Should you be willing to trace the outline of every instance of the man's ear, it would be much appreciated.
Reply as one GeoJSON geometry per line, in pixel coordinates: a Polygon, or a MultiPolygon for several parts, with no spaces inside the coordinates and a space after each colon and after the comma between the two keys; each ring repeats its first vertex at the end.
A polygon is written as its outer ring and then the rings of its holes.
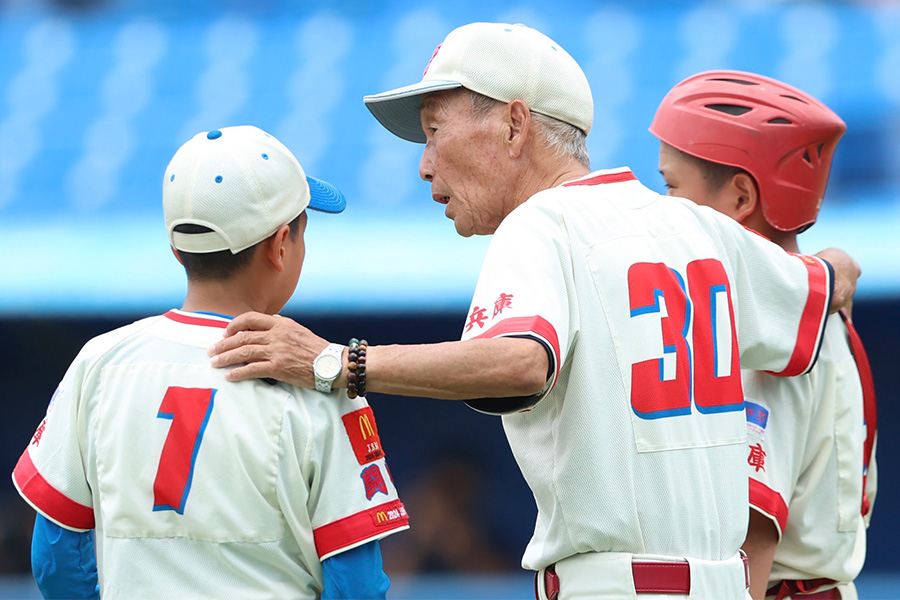
{"type": "Polygon", "coordinates": [[[736,194],[734,209],[735,209],[734,219],[741,223],[745,223],[748,218],[755,213],[760,206],[759,190],[755,181],[752,176],[745,172],[739,172],[732,177],[731,184],[736,194]]]}
{"type": "Polygon", "coordinates": [[[268,263],[272,265],[279,272],[283,270],[285,266],[285,260],[286,246],[289,240],[290,230],[289,225],[285,224],[280,227],[275,233],[264,241],[263,253],[268,263]]]}
{"type": "Polygon", "coordinates": [[[506,141],[510,152],[510,157],[515,158],[520,155],[525,144],[532,122],[532,115],[526,103],[519,98],[508,103],[506,107],[506,132],[508,136],[506,141]]]}
{"type": "Polygon", "coordinates": [[[170,245],[170,248],[173,254],[178,262],[183,265],[183,262],[179,252],[177,249],[170,245]]]}

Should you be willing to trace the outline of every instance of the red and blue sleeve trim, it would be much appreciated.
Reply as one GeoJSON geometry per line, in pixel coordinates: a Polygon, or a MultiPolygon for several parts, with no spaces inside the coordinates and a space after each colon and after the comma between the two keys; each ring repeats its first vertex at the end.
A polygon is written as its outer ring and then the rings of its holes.
{"type": "Polygon", "coordinates": [[[749,482],[749,502],[751,507],[772,519],[775,524],[778,531],[778,537],[780,541],[787,523],[788,513],[788,507],[781,495],[764,484],[750,477],[749,482]]]}
{"type": "Polygon", "coordinates": [[[794,255],[806,265],[809,285],[807,300],[802,313],[795,348],[786,368],[779,372],[769,372],[773,375],[783,377],[797,376],[809,372],[816,362],[824,335],[826,320],[829,313],[833,291],[834,280],[833,269],[828,262],[816,257],[801,255],[794,255]]]}
{"type": "Polygon", "coordinates": [[[401,501],[397,499],[371,508],[338,520],[314,529],[313,534],[315,544],[319,558],[323,560],[335,554],[370,540],[380,538],[390,532],[409,527],[409,519],[405,508],[401,501]]]}
{"type": "Polygon", "coordinates": [[[85,531],[93,529],[95,525],[93,508],[81,504],[69,498],[50,484],[38,471],[27,449],[20,458],[13,472],[13,481],[20,494],[41,513],[62,526],[72,530],[85,531]]]}
{"type": "Polygon", "coordinates": [[[472,339],[506,337],[526,337],[539,342],[547,349],[551,364],[551,370],[554,386],[558,376],[561,363],[560,348],[557,334],[552,324],[540,316],[532,316],[530,317],[516,317],[505,319],[472,339]]]}

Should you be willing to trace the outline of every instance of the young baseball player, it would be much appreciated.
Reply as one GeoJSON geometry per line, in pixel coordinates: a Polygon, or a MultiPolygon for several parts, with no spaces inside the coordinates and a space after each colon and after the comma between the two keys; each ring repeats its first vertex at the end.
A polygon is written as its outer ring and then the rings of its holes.
{"type": "MultiPolygon", "coordinates": [[[[751,512],[748,536],[744,546],[750,561],[753,598],[857,598],[853,582],[864,564],[867,528],[876,491],[874,391],[865,352],[847,315],[829,316],[815,369],[800,377],[783,378],[761,371],[742,371],[748,431],[751,512]]],[[[661,103],[650,129],[661,141],[659,166],[670,193],[715,209],[781,245],[788,252],[799,253],[797,235],[815,223],[824,194],[836,145],[847,127],[837,115],[810,95],[773,79],[739,71],[713,71],[692,76],[675,86],[661,103]]]]}
{"type": "MultiPolygon", "coordinates": [[[[747,580],[740,550],[747,529],[746,427],[739,363],[798,375],[812,366],[830,305],[842,306],[855,283],[859,267],[839,250],[794,257],[724,216],[685,200],[675,201],[644,187],[627,167],[591,172],[585,142],[593,117],[591,89],[582,70],[557,42],[522,24],[472,23],[453,30],[436,49],[419,83],[364,98],[371,112],[392,134],[424,144],[418,172],[461,235],[493,234],[459,341],[415,346],[369,346],[367,389],[404,395],[466,400],[483,412],[501,414],[512,451],[537,503],[538,516],[521,564],[535,572],[539,600],[652,597],[745,600],[747,580]]],[[[257,313],[238,317],[211,351],[218,366],[245,363],[228,373],[233,380],[263,373],[310,387],[319,375],[313,360],[329,343],[297,324],[257,313]]]]}
{"type": "Polygon", "coordinates": [[[231,316],[250,310],[277,314],[295,290],[305,254],[306,208],[335,213],[344,210],[345,198],[327,183],[307,177],[290,151],[271,135],[247,125],[200,133],[179,149],[166,169],[163,190],[165,219],[173,252],[185,269],[189,288],[182,308],[142,320],[88,341],[62,380],[44,419],[12,473],[18,491],[38,512],[33,549],[35,577],[47,597],[97,597],[90,532],[95,532],[99,591],[103,598],[384,598],[389,583],[383,571],[378,539],[408,527],[408,518],[388,472],[371,408],[361,396],[351,400],[346,393],[308,391],[272,381],[226,382],[224,372],[210,367],[206,348],[220,337],[231,316]]]}

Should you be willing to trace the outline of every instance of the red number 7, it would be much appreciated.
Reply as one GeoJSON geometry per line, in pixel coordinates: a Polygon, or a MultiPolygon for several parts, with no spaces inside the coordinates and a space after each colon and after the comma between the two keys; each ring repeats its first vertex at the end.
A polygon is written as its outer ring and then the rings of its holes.
{"type": "Polygon", "coordinates": [[[214,403],[215,389],[169,387],[161,404],[157,418],[173,420],[161,453],[157,474],[153,485],[154,494],[154,511],[171,510],[183,515],[185,505],[191,486],[195,461],[214,403]]]}

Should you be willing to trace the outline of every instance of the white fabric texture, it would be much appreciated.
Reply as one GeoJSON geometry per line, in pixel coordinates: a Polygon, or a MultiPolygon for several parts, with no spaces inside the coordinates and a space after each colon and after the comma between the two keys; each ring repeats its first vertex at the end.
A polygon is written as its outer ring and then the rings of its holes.
{"type": "MultiPolygon", "coordinates": [[[[766,509],[776,498],[755,497],[751,487],[751,505],[774,520],[781,536],[770,577],[770,585],[783,580],[828,578],[849,583],[860,573],[865,559],[867,519],[861,515],[863,468],[863,450],[866,434],[860,377],[848,344],[846,329],[838,315],[830,315],[819,359],[810,373],[799,377],[782,378],[755,371],[743,372],[745,396],[749,407],[762,406],[768,413],[764,429],[749,419],[749,447],[756,450],[755,464],[750,466],[750,478],[765,486],[756,493],[778,495],[786,514],[771,515],[766,509]],[[787,523],[782,532],[779,519],[787,523]],[[759,450],[765,453],[760,463],[759,450]]],[[[869,500],[874,504],[877,482],[873,458],[869,473],[869,500]]]]}
{"type": "Polygon", "coordinates": [[[541,192],[513,211],[497,229],[485,259],[462,338],[522,335],[523,324],[531,327],[529,337],[555,340],[551,384],[541,401],[533,409],[502,417],[514,456],[534,495],[538,509],[537,523],[521,564],[535,571],[581,552],[625,552],[724,560],[738,553],[747,528],[746,427],[736,347],[740,341],[740,360],[759,369],[784,370],[798,347],[810,354],[793,361],[803,369],[812,361],[830,299],[830,277],[823,262],[794,257],[714,211],[680,199],[660,195],[642,186],[626,168],[593,173],[573,183],[541,192]],[[640,415],[634,395],[676,381],[686,385],[679,406],[640,415]],[[702,331],[714,332],[702,349],[690,348],[702,331]],[[710,399],[709,390],[727,383],[729,392],[710,399]],[[648,369],[632,387],[632,376],[639,363],[648,369]],[[805,309],[809,298],[817,299],[813,309],[805,309]],[[698,265],[711,270],[697,275],[698,265]]]}
{"type": "MultiPolygon", "coordinates": [[[[235,383],[226,382],[223,370],[211,368],[205,348],[221,338],[223,324],[215,317],[172,311],[165,316],[151,317],[93,339],[82,350],[67,373],[51,405],[39,442],[25,450],[43,480],[63,496],[93,509],[101,593],[104,598],[317,598],[324,587],[319,559],[407,528],[407,521],[382,454],[359,460],[348,431],[368,409],[364,398],[350,399],[343,393],[324,394],[257,380],[235,383]],[[191,468],[188,480],[161,481],[169,466],[191,468]]],[[[67,516],[52,503],[52,492],[24,486],[23,495],[46,516],[66,526],[67,516]]]]}

